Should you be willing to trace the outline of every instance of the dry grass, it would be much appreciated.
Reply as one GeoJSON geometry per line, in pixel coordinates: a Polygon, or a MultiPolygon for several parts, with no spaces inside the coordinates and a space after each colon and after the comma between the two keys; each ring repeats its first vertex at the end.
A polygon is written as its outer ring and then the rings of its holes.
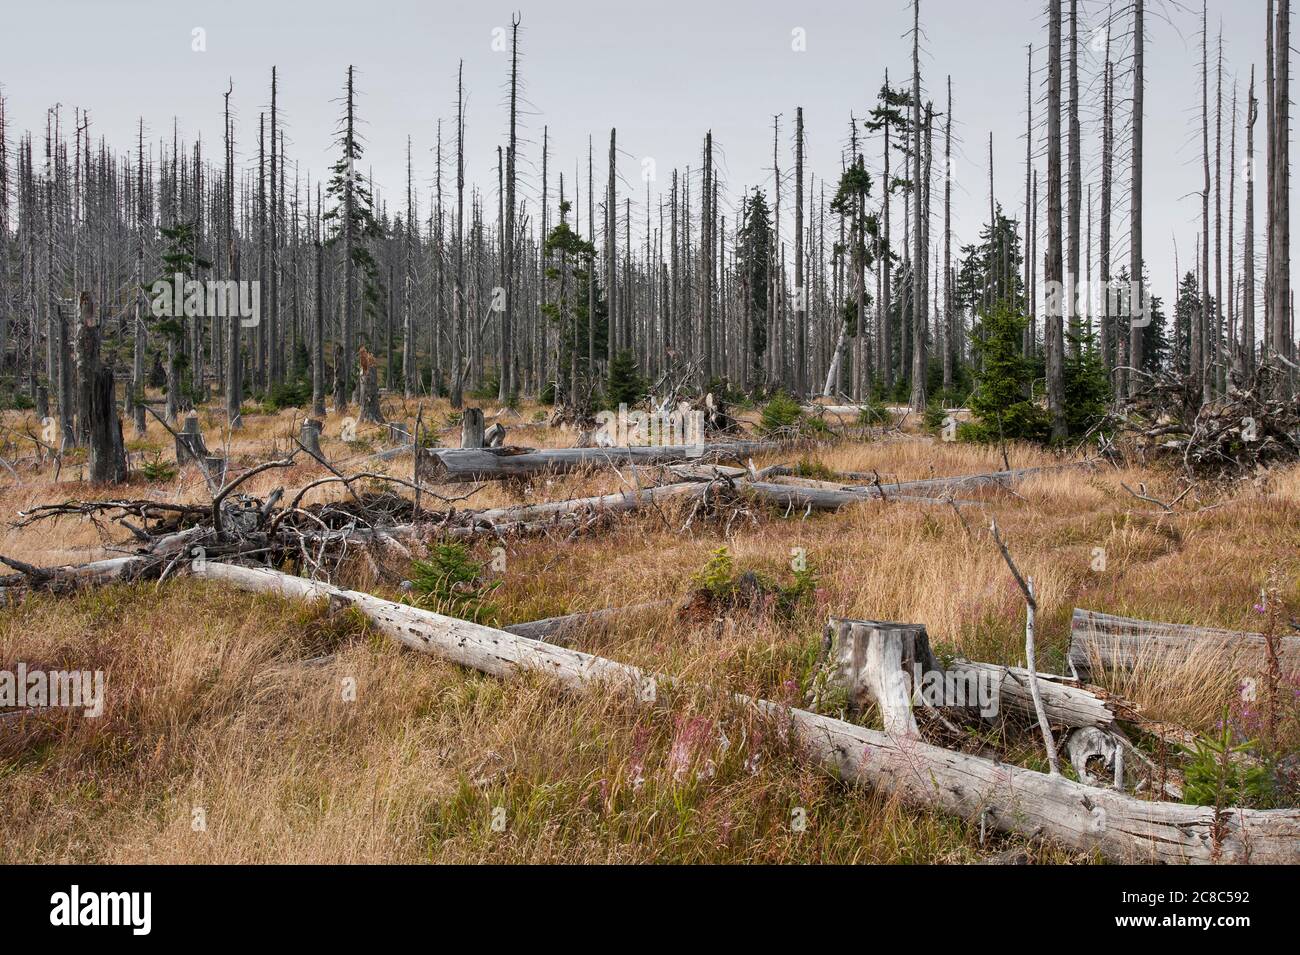
{"type": "MultiPolygon", "coordinates": [[[[0,861],[303,862],[371,861],[964,862],[990,853],[971,826],[845,786],[803,761],[767,728],[704,699],[662,698],[652,710],[636,710],[610,699],[569,697],[536,678],[506,683],[392,647],[355,618],[182,580],[108,588],[63,599],[37,597],[0,613],[0,669],[25,662],[106,670],[107,710],[97,721],[63,713],[0,723],[0,861]],[[206,832],[192,828],[195,808],[205,811],[206,832]],[[495,808],[504,809],[505,831],[492,829],[495,808]],[[804,811],[808,829],[795,832],[796,809],[804,811]]],[[[1168,500],[1178,492],[1166,474],[1104,470],[1053,470],[962,509],[971,533],[950,508],[871,502],[831,515],[736,521],[730,539],[710,523],[683,534],[681,514],[657,508],[595,536],[512,541],[495,600],[502,623],[684,595],[711,551],[726,544],[740,567],[788,580],[791,550],[803,547],[820,580],[815,600],[789,620],[740,613],[701,622],[647,612],[575,636],[582,649],[715,685],[796,702],[826,614],[926,622],[934,641],[972,658],[1018,663],[1023,653],[1023,604],[985,529],[995,516],[1020,566],[1035,578],[1041,606],[1039,666],[1062,669],[1072,608],[1254,630],[1251,607],[1270,567],[1282,567],[1293,607],[1300,525],[1300,470],[1225,491],[1196,490],[1172,516],[1129,496],[1120,482],[1168,500]],[[1093,571],[1094,548],[1105,548],[1106,570],[1093,571]]],[[[878,471],[886,481],[1000,469],[998,451],[904,435],[869,444],[834,446],[808,456],[835,470],[878,471]]],[[[1207,730],[1235,691],[1237,676],[1193,662],[1181,673],[1138,670],[1116,684],[1155,717],[1207,730]]],[[[0,532],[0,552],[47,564],[101,556],[105,543],[88,522],[0,532]]],[[[623,486],[629,475],[569,475],[525,487],[489,486],[461,507],[596,494],[623,486]]],[[[76,496],[122,496],[20,468],[23,485],[0,488],[3,511],[76,496]]],[[[244,467],[286,446],[294,415],[254,416],[229,449],[244,467]]],[[[202,500],[207,492],[188,471],[171,487],[134,486],[127,495],[202,500]]],[[[320,469],[307,465],[259,476],[253,491],[309,482],[320,469]]],[[[324,449],[337,458],[382,448],[378,433],[360,429],[365,447],[343,448],[331,419],[324,449]]],[[[354,583],[392,597],[405,567],[380,580],[358,566],[354,583]]],[[[511,427],[513,439],[536,446],[568,443],[555,431],[511,427]]],[[[1044,451],[1012,447],[1012,467],[1059,463],[1044,451]]],[[[415,420],[415,406],[392,402],[389,417],[415,420]]],[[[1033,846],[1040,862],[1071,858],[1052,847],[1033,846]]],[[[167,448],[166,434],[153,422],[145,441],[167,448]]],[[[425,420],[445,421],[447,408],[426,405],[425,420]]],[[[216,420],[206,427],[210,445],[221,445],[216,420]]]]}

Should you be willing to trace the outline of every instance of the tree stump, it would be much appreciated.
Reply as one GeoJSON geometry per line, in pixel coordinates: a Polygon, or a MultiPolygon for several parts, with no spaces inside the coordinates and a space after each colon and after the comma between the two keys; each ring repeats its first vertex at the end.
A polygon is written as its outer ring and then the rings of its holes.
{"type": "Polygon", "coordinates": [[[462,413],[462,433],[461,448],[472,448],[476,449],[485,447],[484,417],[480,408],[466,407],[462,413]]]}
{"type": "Polygon", "coordinates": [[[930,648],[926,628],[921,625],[830,618],[823,645],[832,684],[848,690],[850,710],[857,712],[869,703],[875,703],[880,710],[886,732],[894,735],[921,738],[912,707],[915,674],[942,670],[930,648]]]}
{"type": "Polygon", "coordinates": [[[322,421],[312,418],[305,418],[301,425],[300,440],[305,449],[314,457],[323,460],[324,456],[321,450],[319,441],[322,430],[322,421]]]}
{"type": "Polygon", "coordinates": [[[227,460],[224,456],[209,454],[200,459],[201,465],[205,470],[212,481],[219,488],[224,485],[227,471],[227,460]]]}
{"type": "Polygon", "coordinates": [[[506,428],[499,422],[498,422],[485,432],[484,439],[484,447],[498,448],[504,445],[506,433],[506,428]]]}
{"type": "Polygon", "coordinates": [[[198,416],[196,412],[191,412],[184,419],[181,431],[175,435],[175,452],[177,464],[182,466],[191,460],[201,464],[211,453],[206,445],[200,429],[198,416]]]}

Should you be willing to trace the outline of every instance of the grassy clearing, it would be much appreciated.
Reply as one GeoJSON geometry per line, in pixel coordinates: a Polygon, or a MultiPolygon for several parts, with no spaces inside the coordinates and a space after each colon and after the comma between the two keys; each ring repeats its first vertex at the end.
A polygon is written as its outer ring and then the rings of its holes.
{"type": "MultiPolygon", "coordinates": [[[[798,758],[778,733],[711,700],[664,696],[648,711],[607,699],[567,697],[540,679],[503,682],[392,647],[354,617],[187,581],[112,587],[64,599],[37,597],[0,612],[0,663],[105,669],[108,709],[98,721],[58,711],[0,726],[0,861],[329,862],[342,861],[967,862],[1011,843],[980,840],[972,826],[846,786],[798,758]]],[[[790,617],[741,611],[704,617],[645,612],[573,636],[578,648],[716,686],[798,703],[826,614],[924,622],[941,648],[977,659],[1021,663],[1024,606],[985,529],[994,515],[1020,566],[1035,578],[1041,604],[1039,661],[1043,669],[1062,669],[1074,605],[1139,617],[1259,630],[1253,606],[1270,568],[1278,568],[1289,608],[1299,605],[1300,470],[1218,492],[1198,488],[1173,517],[1131,497],[1121,482],[1167,500],[1178,492],[1166,474],[1108,469],[1052,471],[962,509],[969,529],[950,508],[869,502],[835,514],[736,521],[729,537],[711,523],[682,534],[682,514],[666,507],[638,514],[595,536],[510,541],[492,598],[498,623],[685,596],[712,552],[725,544],[739,568],[789,582],[792,552],[800,547],[818,576],[815,595],[790,617]],[[1105,570],[1093,570],[1098,547],[1105,552],[1105,570]]],[[[807,452],[809,463],[835,470],[878,470],[885,481],[1000,469],[998,451],[907,435],[807,452]]],[[[1240,674],[1210,671],[1193,659],[1179,672],[1138,671],[1114,683],[1151,716],[1210,731],[1236,693],[1240,674]]],[[[103,538],[88,522],[68,521],[0,533],[0,552],[43,563],[89,559],[106,553],[103,538]]],[[[631,478],[605,473],[486,488],[460,507],[537,501],[615,490],[631,478]]],[[[80,495],[123,496],[20,469],[23,484],[0,490],[3,511],[80,495]]],[[[254,418],[230,448],[237,461],[264,460],[295,424],[291,412],[254,418]]],[[[394,598],[410,568],[361,561],[346,582],[394,598]]],[[[134,485],[127,495],[203,499],[202,484],[186,469],[172,487],[134,485]]],[[[252,490],[303,485],[320,470],[307,465],[259,476],[252,490]]],[[[1058,463],[1040,450],[1012,447],[1012,467],[1058,463]]],[[[565,443],[564,436],[540,427],[511,438],[536,446],[565,443]]],[[[1037,861],[1092,861],[1033,845],[1037,861]]],[[[326,424],[326,453],[343,456],[337,425],[326,424]]],[[[480,543],[472,556],[490,564],[493,544],[480,543]]],[[[165,436],[153,422],[147,437],[159,444],[165,436]]]]}

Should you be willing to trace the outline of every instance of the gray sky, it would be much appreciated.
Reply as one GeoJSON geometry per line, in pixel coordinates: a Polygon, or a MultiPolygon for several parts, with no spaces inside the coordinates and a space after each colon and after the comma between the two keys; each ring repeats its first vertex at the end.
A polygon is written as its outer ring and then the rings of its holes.
{"type": "MultiPolygon", "coordinates": [[[[140,115],[154,138],[169,137],[174,115],[186,140],[200,134],[213,150],[221,132],[222,92],[233,77],[241,162],[255,161],[257,114],[268,106],[270,67],[278,65],[290,156],[316,179],[328,164],[346,65],[356,65],[369,164],[380,191],[403,202],[406,136],[412,136],[423,211],[433,174],[435,121],[454,130],[456,62],[465,59],[468,177],[495,194],[495,150],[507,130],[508,53],[493,51],[493,29],[509,27],[510,6],[443,0],[272,2],[268,0],[46,0],[8,4],[0,47],[0,80],[9,104],[12,131],[43,128],[45,108],[56,103],[89,108],[93,131],[121,150],[129,147],[140,115]],[[192,50],[194,29],[205,30],[206,52],[192,50]]],[[[634,236],[644,233],[643,159],[653,157],[659,187],[667,189],[673,166],[698,168],[704,131],[713,129],[720,172],[730,191],[729,218],[742,187],[763,185],[771,197],[773,114],[782,113],[780,165],[790,174],[795,106],[804,106],[809,168],[818,176],[836,177],[851,110],[861,117],[874,100],[886,68],[897,82],[910,79],[910,4],[903,0],[795,3],[772,0],[637,3],[512,0],[523,15],[520,42],[525,105],[520,190],[532,200],[540,195],[541,126],[550,125],[553,176],[563,170],[569,192],[576,160],[582,162],[584,223],[587,134],[595,136],[598,197],[610,126],[619,129],[621,195],[632,189],[634,236]],[[806,50],[791,49],[795,29],[804,31],[806,50]]],[[[945,75],[954,77],[954,242],[969,241],[987,216],[987,135],[995,137],[995,193],[1009,215],[1023,216],[1026,45],[1033,42],[1039,67],[1046,35],[1042,0],[922,0],[923,84],[941,110],[945,75]]],[[[1157,292],[1171,300],[1175,236],[1183,270],[1190,266],[1200,222],[1200,14],[1148,0],[1144,245],[1157,292]]],[[[1262,99],[1264,0],[1219,0],[1210,7],[1211,56],[1221,20],[1225,62],[1223,163],[1226,192],[1231,82],[1239,76],[1243,106],[1251,59],[1256,58],[1262,99]]],[[[1090,29],[1082,29],[1081,84],[1085,90],[1085,177],[1099,197],[1096,67],[1090,29]]],[[[782,233],[791,241],[793,185],[783,185],[782,233]]],[[[1086,27],[1105,16],[1106,3],[1080,3],[1086,27]]],[[[1116,256],[1127,257],[1127,212],[1121,210],[1116,256]]],[[[1035,77],[1036,117],[1042,118],[1043,75],[1035,77]]],[[[1240,236],[1244,188],[1239,175],[1237,229],[1240,236]]],[[[1257,151],[1263,155],[1263,119],[1256,126],[1257,151]]],[[[1255,205],[1262,235],[1263,194],[1255,205]]]]}

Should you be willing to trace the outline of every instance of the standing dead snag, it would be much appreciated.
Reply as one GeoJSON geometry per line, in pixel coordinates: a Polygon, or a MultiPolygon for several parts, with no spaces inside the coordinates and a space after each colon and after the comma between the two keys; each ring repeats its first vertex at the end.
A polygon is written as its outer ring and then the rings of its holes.
{"type": "Polygon", "coordinates": [[[358,401],[360,408],[360,421],[368,423],[385,424],[381,409],[377,374],[378,360],[363,345],[358,354],[360,373],[358,385],[358,401]]]}
{"type": "Polygon", "coordinates": [[[80,326],[78,332],[79,373],[81,394],[80,405],[86,420],[78,424],[89,442],[89,477],[92,483],[120,483],[127,478],[127,467],[120,419],[117,414],[113,369],[100,364],[100,328],[89,292],[80,295],[80,326]]]}
{"type": "Polygon", "coordinates": [[[1035,657],[1035,629],[1037,605],[1031,577],[1027,580],[1021,574],[1000,536],[994,519],[990,526],[990,531],[1019,587],[1025,599],[1027,608],[1026,629],[1026,665],[1031,693],[1038,722],[1042,733],[1051,775],[1060,775],[1059,761],[1053,736],[1043,705],[1038,680],[1035,657]]]}

